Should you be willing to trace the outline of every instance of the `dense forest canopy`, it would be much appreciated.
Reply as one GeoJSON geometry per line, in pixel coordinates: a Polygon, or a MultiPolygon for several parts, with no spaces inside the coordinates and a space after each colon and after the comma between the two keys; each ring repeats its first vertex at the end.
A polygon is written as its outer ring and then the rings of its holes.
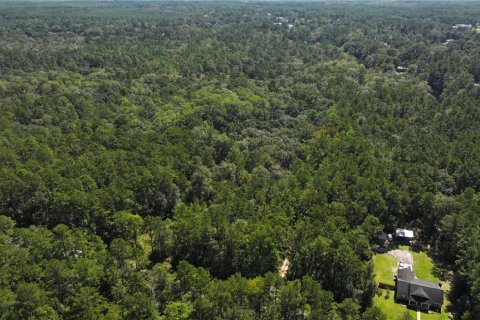
{"type": "Polygon", "coordinates": [[[413,228],[430,250],[440,271],[451,278],[450,311],[456,319],[480,319],[480,57],[480,2],[282,3],[210,2],[0,2],[0,319],[387,319],[372,302],[376,291],[370,240],[383,230],[391,232],[398,226],[413,228]],[[286,257],[291,265],[285,278],[278,274],[278,269],[286,257]],[[452,28],[458,24],[471,24],[471,28],[452,28]]]}

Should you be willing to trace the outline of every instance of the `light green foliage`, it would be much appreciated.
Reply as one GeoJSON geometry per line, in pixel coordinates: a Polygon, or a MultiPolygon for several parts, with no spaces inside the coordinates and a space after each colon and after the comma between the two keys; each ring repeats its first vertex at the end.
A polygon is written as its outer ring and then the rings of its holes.
{"type": "Polygon", "coordinates": [[[387,316],[381,311],[381,309],[376,306],[374,306],[369,308],[363,313],[362,318],[364,320],[387,320],[387,316]]]}
{"type": "Polygon", "coordinates": [[[375,279],[377,283],[383,283],[389,285],[394,285],[394,277],[398,264],[398,260],[391,255],[385,254],[377,254],[373,256],[375,279]]]}
{"type": "Polygon", "coordinates": [[[121,238],[130,240],[132,243],[137,244],[137,238],[140,234],[143,224],[143,219],[137,214],[133,214],[129,212],[121,211],[113,214],[111,218],[111,225],[110,229],[113,234],[113,238],[121,238]]]}
{"type": "Polygon", "coordinates": [[[396,319],[401,320],[414,320],[415,318],[412,314],[414,313],[406,311],[396,317],[396,319]]]}
{"type": "Polygon", "coordinates": [[[188,303],[177,301],[178,302],[173,302],[167,305],[164,312],[164,317],[161,319],[170,320],[178,320],[189,319],[190,314],[193,312],[193,307],[188,303]]]}
{"type": "Polygon", "coordinates": [[[15,225],[15,221],[8,217],[4,216],[0,216],[0,234],[4,236],[11,236],[13,233],[13,229],[15,225]]]}
{"type": "Polygon", "coordinates": [[[419,279],[423,279],[429,281],[436,282],[441,281],[435,276],[433,271],[434,267],[431,257],[428,256],[426,252],[412,252],[414,267],[415,274],[419,279]]]}

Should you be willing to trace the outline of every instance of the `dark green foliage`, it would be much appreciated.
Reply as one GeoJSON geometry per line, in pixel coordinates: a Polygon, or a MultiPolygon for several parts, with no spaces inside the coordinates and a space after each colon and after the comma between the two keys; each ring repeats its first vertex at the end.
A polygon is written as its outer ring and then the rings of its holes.
{"type": "Polygon", "coordinates": [[[452,28],[455,23],[479,23],[480,6],[475,2],[449,4],[445,2],[372,4],[278,3],[123,2],[27,3],[0,3],[0,269],[0,319],[386,319],[372,304],[374,289],[370,242],[380,231],[405,226],[418,230],[419,239],[431,247],[442,277],[452,270],[451,310],[457,319],[475,319],[480,312],[480,195],[480,103],[479,32],[452,28]],[[279,277],[278,270],[286,258],[290,266],[285,278],[279,277]],[[404,65],[406,72],[394,71],[404,65]]]}

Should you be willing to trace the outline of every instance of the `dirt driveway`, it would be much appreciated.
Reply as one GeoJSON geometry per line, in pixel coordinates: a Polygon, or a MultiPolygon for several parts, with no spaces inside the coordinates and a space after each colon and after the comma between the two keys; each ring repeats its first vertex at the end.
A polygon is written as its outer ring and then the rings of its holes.
{"type": "Polygon", "coordinates": [[[413,266],[413,258],[412,253],[406,250],[390,250],[392,251],[388,251],[387,253],[395,257],[400,262],[413,266]]]}

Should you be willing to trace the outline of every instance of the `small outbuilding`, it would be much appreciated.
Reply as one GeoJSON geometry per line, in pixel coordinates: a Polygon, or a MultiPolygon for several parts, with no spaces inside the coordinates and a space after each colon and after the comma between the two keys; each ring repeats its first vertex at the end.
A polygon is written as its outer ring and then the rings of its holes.
{"type": "Polygon", "coordinates": [[[395,241],[397,242],[406,243],[410,244],[410,243],[414,238],[414,234],[412,230],[397,228],[395,232],[395,241]]]}
{"type": "Polygon", "coordinates": [[[379,235],[378,233],[377,239],[378,237],[378,240],[382,241],[386,241],[387,239],[387,235],[386,233],[382,231],[379,235]]]}
{"type": "MultiPolygon", "coordinates": [[[[387,239],[387,235],[386,233],[382,231],[381,233],[377,234],[373,241],[381,247],[383,247],[387,245],[388,243],[387,239]]],[[[382,251],[384,250],[379,250],[382,251]]]]}

